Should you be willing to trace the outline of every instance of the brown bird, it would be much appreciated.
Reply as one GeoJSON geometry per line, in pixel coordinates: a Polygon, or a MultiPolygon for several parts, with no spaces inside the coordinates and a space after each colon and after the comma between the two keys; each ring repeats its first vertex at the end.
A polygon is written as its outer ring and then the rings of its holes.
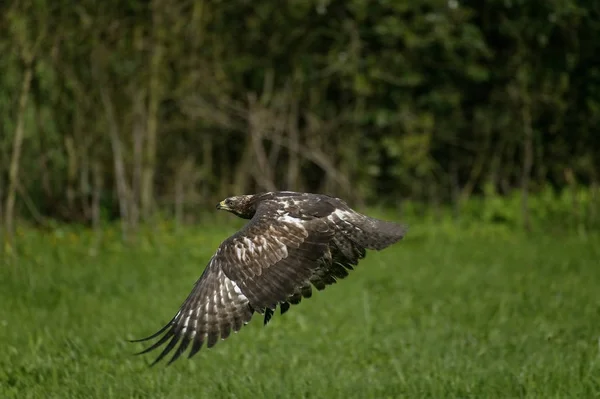
{"type": "Polygon", "coordinates": [[[341,199],[319,194],[280,191],[230,197],[220,202],[216,209],[225,210],[250,221],[240,230],[221,244],[179,310],[169,323],[153,335],[131,342],[138,342],[153,339],[165,333],[157,342],[139,354],[146,353],[168,343],[152,365],[157,363],[180,343],[169,362],[175,361],[191,345],[189,359],[199,351],[204,343],[209,348],[249,322],[256,311],[264,316],[264,325],[268,323],[278,304],[282,315],[293,305],[312,295],[312,285],[320,291],[346,276],[366,254],[366,249],[381,250],[402,239],[407,231],[406,226],[369,217],[353,210],[341,199]]]}

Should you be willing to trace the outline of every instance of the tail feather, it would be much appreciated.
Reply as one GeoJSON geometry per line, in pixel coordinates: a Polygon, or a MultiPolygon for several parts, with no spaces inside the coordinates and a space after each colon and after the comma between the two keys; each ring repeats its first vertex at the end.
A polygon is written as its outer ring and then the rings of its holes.
{"type": "Polygon", "coordinates": [[[356,214],[349,218],[345,218],[341,220],[347,227],[344,232],[346,235],[359,245],[367,249],[376,250],[381,250],[401,240],[406,234],[408,230],[408,226],[404,224],[399,224],[382,220],[360,214],[356,214]]]}

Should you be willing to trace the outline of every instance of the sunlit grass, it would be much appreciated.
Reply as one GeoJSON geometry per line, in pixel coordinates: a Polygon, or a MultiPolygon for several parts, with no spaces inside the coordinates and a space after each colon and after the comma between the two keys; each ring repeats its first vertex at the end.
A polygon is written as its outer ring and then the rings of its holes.
{"type": "Polygon", "coordinates": [[[197,279],[218,244],[239,225],[201,226],[176,233],[166,224],[143,232],[134,246],[120,244],[118,227],[107,228],[98,242],[90,233],[69,229],[42,233],[27,229],[20,231],[15,258],[5,259],[0,269],[0,398],[142,397],[147,398],[280,398],[513,397],[600,397],[600,238],[596,236],[526,236],[487,226],[462,232],[459,228],[413,225],[405,241],[380,253],[371,253],[350,277],[271,321],[265,329],[258,317],[240,332],[209,350],[203,349],[191,360],[183,358],[169,367],[147,367],[158,353],[143,357],[131,355],[144,347],[125,340],[149,335],[170,319],[197,279]]]}

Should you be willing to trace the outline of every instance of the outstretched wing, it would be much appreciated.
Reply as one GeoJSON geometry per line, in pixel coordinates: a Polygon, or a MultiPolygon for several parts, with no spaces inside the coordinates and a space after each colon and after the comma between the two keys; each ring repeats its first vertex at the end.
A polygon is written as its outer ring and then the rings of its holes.
{"type": "Polygon", "coordinates": [[[314,270],[331,258],[328,245],[335,232],[325,220],[314,216],[293,216],[275,201],[265,201],[259,208],[254,218],[239,232],[222,243],[188,297],[172,320],[159,331],[151,336],[134,342],[155,338],[165,333],[155,344],[140,353],[146,353],[168,342],[166,346],[153,364],[157,363],[180,343],[169,363],[174,361],[192,344],[188,358],[197,353],[205,342],[211,348],[218,340],[227,338],[232,330],[237,331],[250,320],[254,311],[263,312],[274,309],[308,284],[314,270]]]}
{"type": "Polygon", "coordinates": [[[348,276],[350,271],[366,256],[366,249],[375,250],[381,250],[403,238],[407,231],[407,226],[373,218],[352,210],[345,202],[338,198],[331,198],[327,200],[332,206],[333,210],[324,217],[335,232],[330,245],[332,257],[331,262],[323,263],[314,273],[310,281],[318,290],[322,290],[339,280],[348,276]]]}
{"type": "Polygon", "coordinates": [[[334,230],[323,220],[316,218],[302,219],[286,214],[273,217],[265,216],[265,220],[260,220],[241,234],[234,236],[228,244],[222,247],[217,256],[222,259],[224,273],[238,284],[254,308],[259,311],[269,308],[274,309],[277,304],[286,300],[299,287],[308,281],[316,268],[331,257],[329,246],[334,230]]]}
{"type": "Polygon", "coordinates": [[[213,256],[205,270],[196,283],[192,291],[171,321],[155,334],[132,342],[140,342],[155,338],[166,332],[156,343],[138,354],[146,353],[155,349],[168,342],[167,346],[163,350],[152,365],[156,364],[181,342],[168,364],[179,358],[191,344],[192,346],[188,356],[191,357],[199,351],[204,343],[209,347],[214,346],[219,338],[224,339],[228,337],[232,331],[236,332],[240,330],[242,326],[248,323],[253,315],[253,311],[246,296],[242,292],[237,284],[225,275],[217,257],[213,256]]]}

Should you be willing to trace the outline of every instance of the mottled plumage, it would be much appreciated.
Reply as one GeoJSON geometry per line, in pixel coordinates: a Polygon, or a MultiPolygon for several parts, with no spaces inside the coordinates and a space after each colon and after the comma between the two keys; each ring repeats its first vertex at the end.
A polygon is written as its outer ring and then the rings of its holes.
{"type": "Polygon", "coordinates": [[[267,325],[278,304],[282,314],[294,304],[312,296],[312,286],[320,290],[346,276],[366,253],[365,249],[380,250],[402,239],[406,232],[405,226],[368,217],[353,210],[342,200],[324,195],[282,191],[232,197],[223,200],[217,207],[251,221],[221,244],[191,292],[171,321],[159,331],[151,336],[134,342],[149,340],[165,333],[157,342],[141,353],[145,353],[168,343],[153,365],[177,347],[169,363],[173,362],[190,346],[189,358],[197,353],[205,342],[210,349],[220,339],[224,339],[250,321],[255,312],[262,314],[267,325]]]}

